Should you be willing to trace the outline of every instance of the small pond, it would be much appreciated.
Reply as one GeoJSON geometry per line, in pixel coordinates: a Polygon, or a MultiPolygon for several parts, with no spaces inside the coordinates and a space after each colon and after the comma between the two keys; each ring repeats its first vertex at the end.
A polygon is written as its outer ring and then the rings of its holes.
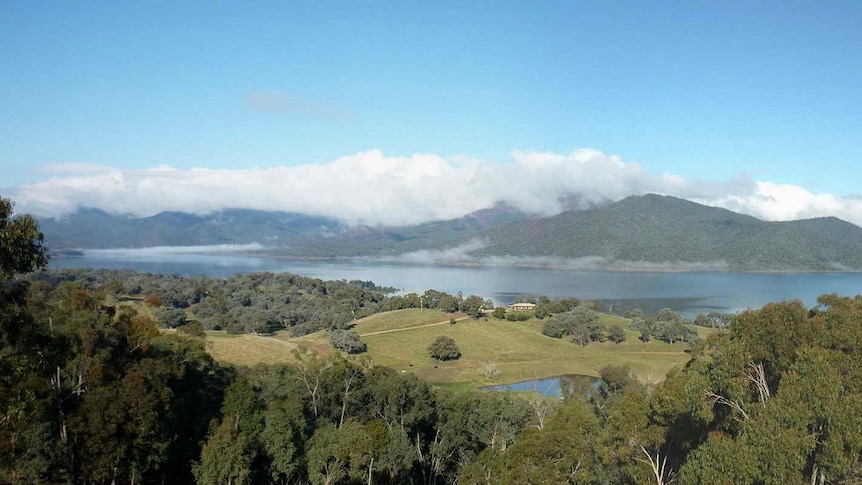
{"type": "Polygon", "coordinates": [[[514,383],[483,387],[482,390],[503,391],[528,391],[537,392],[550,397],[562,397],[579,394],[584,394],[588,395],[595,391],[599,386],[601,381],[598,377],[574,374],[563,375],[540,379],[536,379],[514,383]]]}

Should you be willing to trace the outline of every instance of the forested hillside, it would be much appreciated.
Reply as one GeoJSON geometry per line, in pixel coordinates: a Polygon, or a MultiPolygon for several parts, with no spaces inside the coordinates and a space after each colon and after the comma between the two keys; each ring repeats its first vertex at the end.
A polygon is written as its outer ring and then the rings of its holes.
{"type": "Polygon", "coordinates": [[[96,270],[88,269],[67,269],[32,273],[25,278],[34,282],[35,288],[50,287],[69,288],[90,291],[113,301],[135,301],[144,303],[156,311],[155,318],[164,327],[177,328],[192,320],[199,322],[204,330],[225,330],[231,332],[267,333],[282,329],[289,329],[293,335],[301,335],[324,329],[342,329],[352,320],[390,309],[391,303],[387,295],[396,292],[394,288],[379,287],[368,281],[327,281],[285,273],[258,273],[234,276],[226,279],[197,276],[186,277],[178,275],[144,274],[131,271],[96,270]]]}
{"type": "Polygon", "coordinates": [[[685,270],[687,265],[739,271],[792,270],[811,271],[862,270],[862,228],[834,218],[826,218],[786,222],[767,222],[748,216],[671,197],[649,195],[640,197],[631,197],[607,206],[591,210],[566,212],[550,218],[516,222],[484,234],[487,245],[473,254],[478,257],[489,256],[544,257],[565,259],[584,258],[601,258],[593,263],[598,267],[608,266],[620,269],[639,267],[636,263],[668,264],[685,270]]]}

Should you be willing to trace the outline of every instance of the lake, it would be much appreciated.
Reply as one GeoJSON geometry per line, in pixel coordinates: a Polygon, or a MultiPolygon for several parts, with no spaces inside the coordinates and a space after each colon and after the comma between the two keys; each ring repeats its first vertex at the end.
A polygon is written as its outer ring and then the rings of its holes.
{"type": "Polygon", "coordinates": [[[625,272],[508,267],[452,267],[355,260],[289,260],[234,254],[222,254],[192,251],[143,249],[139,250],[87,250],[82,257],[58,257],[51,260],[50,268],[82,268],[129,269],[145,272],[223,277],[254,272],[286,272],[328,280],[370,280],[379,285],[395,287],[405,292],[422,292],[431,288],[450,293],[476,294],[500,304],[510,304],[517,296],[529,294],[604,300],[612,304],[641,308],[648,314],[669,306],[685,316],[712,311],[733,312],[784,299],[800,299],[808,306],[815,305],[817,296],[828,292],[848,296],[862,293],[862,273],[739,273],[717,272],[625,272]]]}

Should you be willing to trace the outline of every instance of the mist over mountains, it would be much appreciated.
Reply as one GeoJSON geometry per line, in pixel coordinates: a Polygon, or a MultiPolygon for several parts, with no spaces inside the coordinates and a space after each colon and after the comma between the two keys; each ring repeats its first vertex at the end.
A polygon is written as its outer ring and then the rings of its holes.
{"type": "Polygon", "coordinates": [[[571,209],[550,217],[535,216],[503,203],[455,219],[400,226],[351,225],[334,218],[313,216],[298,213],[227,208],[204,216],[172,211],[141,218],[111,214],[97,209],[83,209],[61,218],[46,218],[39,221],[48,245],[54,250],[258,244],[269,254],[298,258],[359,257],[416,263],[453,264],[516,265],[625,270],[817,271],[862,271],[862,228],[834,217],[782,222],[771,222],[669,196],[648,195],[628,197],[618,202],[592,206],[572,197],[563,205],[571,209]]]}

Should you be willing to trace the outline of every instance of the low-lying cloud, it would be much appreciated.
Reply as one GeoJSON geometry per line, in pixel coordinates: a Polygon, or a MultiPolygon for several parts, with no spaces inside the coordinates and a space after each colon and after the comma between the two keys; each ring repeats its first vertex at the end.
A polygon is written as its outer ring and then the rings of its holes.
{"type": "Polygon", "coordinates": [[[462,156],[447,158],[432,154],[394,157],[372,150],[342,157],[327,164],[258,169],[230,170],[199,168],[181,171],[164,165],[142,171],[92,165],[54,167],[53,176],[45,181],[16,187],[6,193],[16,201],[18,211],[43,216],[61,216],[86,206],[117,213],[146,216],[169,210],[202,213],[228,208],[290,211],[336,218],[351,224],[402,225],[455,218],[502,201],[530,213],[550,215],[564,210],[563,202],[574,197],[586,204],[616,201],[628,196],[652,193],[676,196],[770,220],[788,220],[832,215],[862,226],[862,198],[813,193],[801,187],[754,180],[742,175],[728,180],[688,180],[676,174],[651,174],[640,165],[591,149],[580,149],[567,154],[539,152],[513,152],[510,160],[502,164],[462,156]]]}
{"type": "Polygon", "coordinates": [[[167,254],[174,254],[178,255],[191,254],[215,254],[251,252],[261,251],[267,248],[261,244],[256,242],[245,244],[229,244],[186,246],[154,246],[142,248],[123,248],[101,249],[87,249],[87,254],[98,255],[104,257],[118,256],[125,257],[131,254],[142,256],[163,256],[167,254]]]}
{"type": "Polygon", "coordinates": [[[486,266],[547,268],[577,270],[636,271],[654,272],[661,271],[728,271],[731,267],[724,261],[694,262],[678,261],[656,262],[615,260],[600,256],[591,256],[576,258],[567,258],[543,256],[486,256],[476,257],[472,252],[484,248],[488,243],[480,239],[476,239],[467,243],[451,248],[436,250],[422,250],[405,253],[401,255],[367,259],[414,264],[443,265],[473,265],[486,266]]]}

